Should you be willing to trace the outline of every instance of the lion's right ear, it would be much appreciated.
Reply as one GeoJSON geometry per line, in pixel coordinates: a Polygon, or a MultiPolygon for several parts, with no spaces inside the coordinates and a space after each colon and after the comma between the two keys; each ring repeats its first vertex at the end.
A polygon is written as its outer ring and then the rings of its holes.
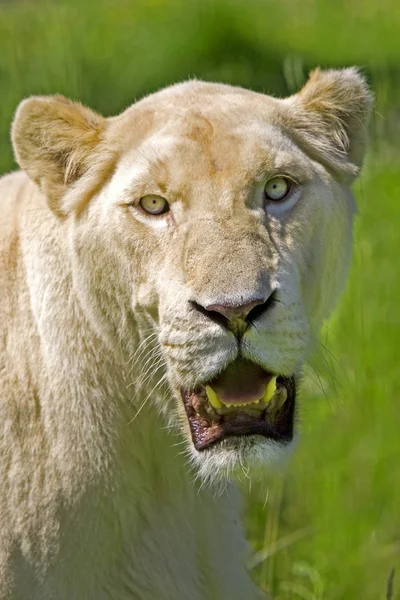
{"type": "Polygon", "coordinates": [[[22,101],[17,110],[12,127],[12,141],[17,162],[39,186],[47,198],[51,209],[58,215],[62,215],[61,200],[66,188],[86,172],[103,138],[106,122],[105,118],[80,104],[71,101],[61,96],[50,96],[48,97],[32,97],[22,101]]]}
{"type": "Polygon", "coordinates": [[[322,159],[351,180],[359,172],[364,156],[367,136],[366,131],[373,104],[373,97],[364,77],[357,68],[352,67],[340,70],[313,71],[305,85],[299,92],[285,101],[291,109],[290,122],[293,131],[297,131],[300,140],[305,141],[309,151],[322,159]]]}

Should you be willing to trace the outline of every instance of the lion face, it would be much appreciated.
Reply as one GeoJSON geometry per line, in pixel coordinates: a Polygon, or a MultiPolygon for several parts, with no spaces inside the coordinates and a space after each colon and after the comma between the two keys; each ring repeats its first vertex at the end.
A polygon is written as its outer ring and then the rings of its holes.
{"type": "Polygon", "coordinates": [[[28,100],[20,108],[14,124],[14,143],[20,164],[42,188],[52,208],[68,228],[75,288],[95,329],[111,347],[129,354],[148,339],[156,340],[159,362],[175,398],[173,402],[153,394],[163,412],[180,423],[187,437],[192,455],[201,468],[234,466],[235,462],[264,461],[288,446],[293,439],[299,375],[323,321],[329,315],[343,284],[349,260],[354,201],[347,185],[358,172],[363,152],[363,124],[369,112],[370,98],[362,77],[353,69],[337,72],[315,73],[299,94],[284,101],[228,86],[195,82],[174,86],[142,100],[120,116],[107,120],[61,98],[28,100]]]}

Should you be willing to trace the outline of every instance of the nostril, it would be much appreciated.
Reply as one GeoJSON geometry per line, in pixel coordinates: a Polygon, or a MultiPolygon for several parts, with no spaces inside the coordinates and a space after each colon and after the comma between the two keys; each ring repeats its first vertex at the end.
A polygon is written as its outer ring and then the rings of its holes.
{"type": "Polygon", "coordinates": [[[228,329],[228,319],[217,311],[210,310],[204,307],[200,304],[195,301],[189,301],[193,309],[197,310],[199,312],[214,322],[228,329]]]}
{"type": "Polygon", "coordinates": [[[246,317],[247,322],[251,323],[268,311],[272,306],[276,300],[276,290],[274,290],[266,300],[258,304],[252,308],[249,312],[246,317]]]}

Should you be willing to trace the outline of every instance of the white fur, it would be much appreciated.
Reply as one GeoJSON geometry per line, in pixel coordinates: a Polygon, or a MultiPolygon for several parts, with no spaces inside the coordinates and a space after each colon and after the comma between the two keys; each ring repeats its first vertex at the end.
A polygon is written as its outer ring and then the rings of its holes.
{"type": "Polygon", "coordinates": [[[228,86],[193,82],[170,88],[138,103],[119,117],[107,120],[61,98],[34,98],[21,104],[13,126],[14,148],[24,171],[0,179],[2,214],[0,226],[0,458],[0,600],[259,600],[262,596],[246,573],[246,544],[239,523],[240,497],[230,478],[263,476],[269,463],[283,455],[287,448],[260,437],[232,438],[203,452],[194,451],[180,395],[180,387],[193,387],[212,378],[239,355],[235,335],[192,308],[191,300],[202,304],[244,300],[250,295],[276,289],[280,300],[243,335],[242,356],[284,376],[299,372],[342,286],[350,252],[353,203],[346,178],[358,168],[352,163],[353,139],[357,138],[357,161],[360,155],[361,137],[341,96],[336,94],[338,86],[366,87],[355,71],[345,75],[333,72],[313,78],[300,95],[284,102],[228,86]],[[260,191],[261,184],[276,173],[293,175],[300,187],[297,202],[281,214],[267,214],[260,191]],[[166,195],[172,210],[167,216],[155,219],[139,211],[138,200],[147,193],[166,195]],[[341,127],[336,137],[324,130],[326,105],[341,127]],[[308,145],[314,128],[320,137],[321,160],[308,145]]]}

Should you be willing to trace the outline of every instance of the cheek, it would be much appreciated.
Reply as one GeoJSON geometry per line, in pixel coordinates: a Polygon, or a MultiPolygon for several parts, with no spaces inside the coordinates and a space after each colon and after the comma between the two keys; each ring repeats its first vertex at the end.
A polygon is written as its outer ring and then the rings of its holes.
{"type": "Polygon", "coordinates": [[[330,314],[336,303],[344,285],[350,259],[353,215],[352,204],[345,196],[341,196],[328,198],[319,204],[312,217],[312,224],[309,228],[307,239],[303,250],[302,291],[305,308],[313,330],[318,330],[324,321],[330,314]]]}
{"type": "Polygon", "coordinates": [[[146,307],[154,304],[154,283],[159,275],[160,268],[162,268],[160,259],[162,255],[160,251],[158,237],[144,225],[131,217],[128,211],[122,211],[118,207],[113,214],[109,214],[105,228],[105,237],[103,245],[119,279],[121,286],[135,298],[134,303],[146,307]]]}
{"type": "Polygon", "coordinates": [[[165,304],[170,304],[177,307],[180,312],[184,296],[183,290],[179,289],[182,279],[180,271],[173,267],[176,262],[174,253],[169,244],[163,239],[146,236],[137,246],[131,261],[131,285],[133,300],[135,308],[146,310],[159,320],[165,311],[165,304]]]}
{"type": "Polygon", "coordinates": [[[154,322],[158,322],[159,308],[159,298],[157,292],[156,287],[143,276],[138,278],[138,284],[132,286],[132,309],[135,311],[144,309],[147,312],[154,322]],[[143,282],[140,282],[141,278],[143,282]]]}

